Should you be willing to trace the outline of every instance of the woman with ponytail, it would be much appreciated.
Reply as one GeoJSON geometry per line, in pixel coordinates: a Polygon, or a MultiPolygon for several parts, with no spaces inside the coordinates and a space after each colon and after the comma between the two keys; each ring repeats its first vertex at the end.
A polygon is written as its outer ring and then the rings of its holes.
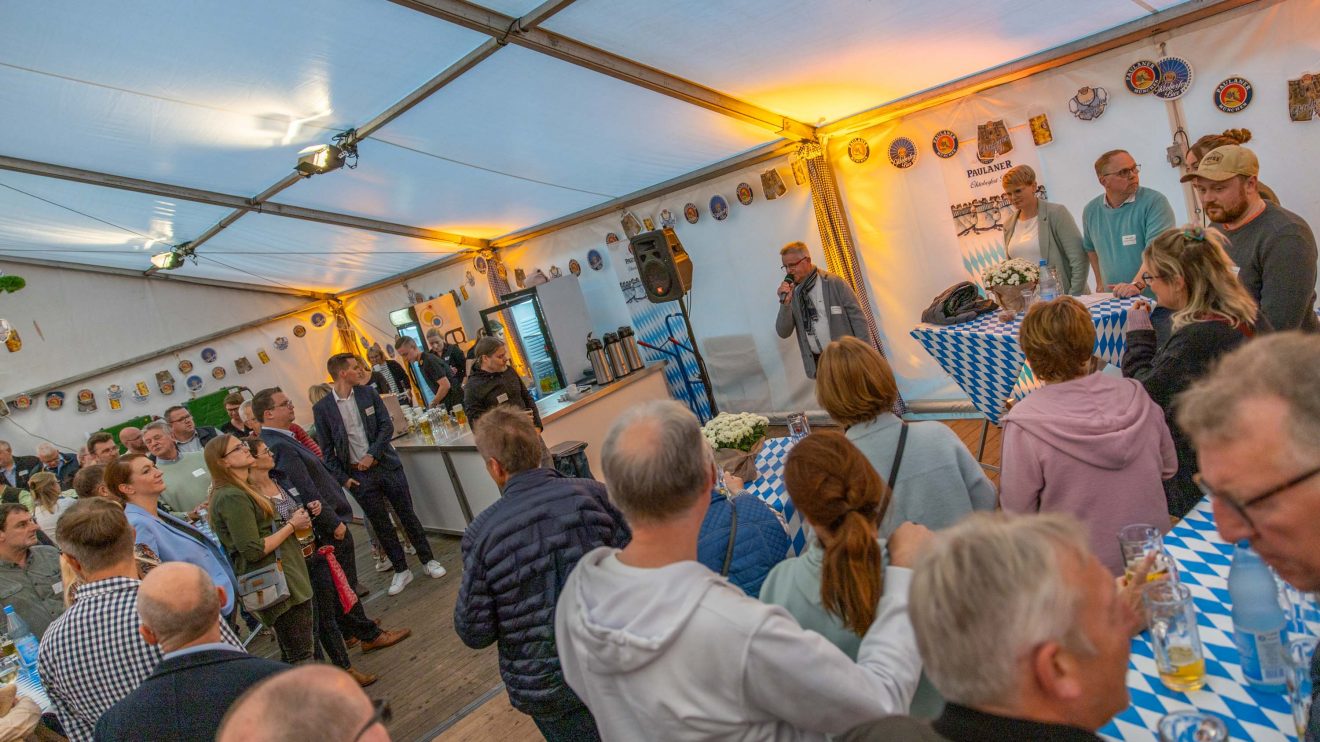
{"type": "MultiPolygon", "coordinates": [[[[855,661],[863,637],[874,622],[892,618],[879,613],[880,601],[887,591],[906,591],[916,553],[932,534],[923,526],[908,522],[897,525],[887,543],[879,539],[879,525],[890,503],[890,491],[863,453],[839,432],[812,433],[792,447],[785,464],[784,479],[790,499],[814,535],[805,554],[783,561],[771,571],[760,590],[761,601],[784,607],[802,627],[819,633],[855,661]]],[[[923,675],[912,704],[911,715],[934,719],[944,703],[923,675]]],[[[922,660],[915,654],[903,661],[918,663],[922,660]]]]}

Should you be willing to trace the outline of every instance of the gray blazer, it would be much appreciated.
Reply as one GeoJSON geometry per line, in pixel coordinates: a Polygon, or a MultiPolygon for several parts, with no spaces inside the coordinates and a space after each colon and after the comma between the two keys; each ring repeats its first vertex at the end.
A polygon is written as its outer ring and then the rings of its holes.
{"type": "MultiPolygon", "coordinates": [[[[838,339],[845,336],[853,336],[869,342],[870,334],[856,297],[850,286],[845,281],[818,268],[818,276],[826,309],[831,339],[838,339]]],[[[796,296],[787,304],[781,304],[776,320],[776,331],[781,338],[787,338],[796,331],[797,339],[807,377],[816,378],[816,364],[804,333],[800,306],[796,296]]]]}
{"type": "MultiPolygon", "coordinates": [[[[1046,259],[1048,266],[1054,268],[1061,284],[1060,289],[1063,294],[1079,295],[1084,293],[1089,270],[1089,265],[1083,246],[1081,234],[1073,218],[1064,205],[1041,200],[1039,204],[1038,229],[1042,257],[1046,259]]],[[[1006,247],[1011,240],[1018,216],[1016,212],[1006,221],[1004,229],[1004,243],[1006,247]]]]}

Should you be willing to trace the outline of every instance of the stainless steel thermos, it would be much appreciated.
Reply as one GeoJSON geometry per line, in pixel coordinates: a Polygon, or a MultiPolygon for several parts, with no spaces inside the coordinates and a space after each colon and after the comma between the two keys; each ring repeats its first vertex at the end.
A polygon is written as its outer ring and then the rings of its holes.
{"type": "Polygon", "coordinates": [[[641,359],[638,344],[631,326],[620,326],[617,332],[619,340],[628,368],[630,372],[641,370],[644,366],[643,360],[641,359]]]}
{"type": "Polygon", "coordinates": [[[628,365],[618,337],[616,333],[606,333],[603,337],[605,354],[608,359],[611,370],[615,379],[624,377],[632,372],[628,365]]]}
{"type": "Polygon", "coordinates": [[[587,355],[592,367],[598,385],[610,384],[615,378],[601,341],[595,338],[589,338],[586,344],[587,355]]]}

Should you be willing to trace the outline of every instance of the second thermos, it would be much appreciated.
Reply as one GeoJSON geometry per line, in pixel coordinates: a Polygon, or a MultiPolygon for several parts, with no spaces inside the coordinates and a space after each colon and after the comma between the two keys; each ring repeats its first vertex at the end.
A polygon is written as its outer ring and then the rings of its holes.
{"type": "Polygon", "coordinates": [[[632,328],[628,326],[621,326],[617,332],[619,340],[629,372],[640,370],[644,367],[644,363],[640,356],[639,347],[632,328]]]}
{"type": "Polygon", "coordinates": [[[610,369],[615,379],[622,378],[632,372],[628,365],[618,337],[616,333],[606,333],[603,337],[605,354],[609,361],[610,369]]]}

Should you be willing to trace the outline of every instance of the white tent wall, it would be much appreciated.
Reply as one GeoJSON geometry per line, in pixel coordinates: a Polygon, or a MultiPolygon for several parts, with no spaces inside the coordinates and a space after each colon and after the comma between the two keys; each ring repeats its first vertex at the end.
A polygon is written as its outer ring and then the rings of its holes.
{"type": "MultiPolygon", "coordinates": [[[[144,414],[161,415],[166,408],[227,387],[248,386],[253,392],[269,386],[281,386],[294,402],[298,421],[305,426],[312,422],[306,393],[309,385],[327,380],[325,361],[334,351],[336,340],[335,324],[328,308],[313,309],[239,331],[162,356],[91,377],[61,389],[65,394],[64,408],[52,411],[44,406],[44,397],[35,399],[28,410],[14,410],[0,421],[0,439],[9,441],[19,453],[30,453],[40,439],[46,439],[75,452],[90,433],[144,414]],[[94,391],[98,410],[84,414],[77,410],[76,392],[86,387],[94,391]],[[154,374],[167,370],[174,376],[176,389],[172,395],[161,394],[154,374]],[[123,389],[122,409],[111,410],[106,389],[114,383],[123,389]],[[151,394],[143,403],[133,399],[135,383],[146,382],[151,394]],[[204,386],[196,393],[190,392],[185,381],[192,374],[201,377],[204,386]],[[252,364],[251,372],[238,374],[234,361],[243,356],[252,364]],[[215,349],[217,361],[208,364],[201,357],[203,348],[215,349]],[[329,319],[322,327],[315,327],[310,318],[318,311],[329,319]],[[190,374],[181,373],[178,364],[186,359],[195,365],[190,374]],[[215,367],[225,367],[225,379],[217,381],[211,374],[215,367]],[[306,327],[306,336],[299,338],[292,332],[295,325],[306,327]],[[287,349],[279,350],[275,341],[280,337],[288,339],[287,349]],[[257,351],[264,349],[270,360],[263,365],[257,351]]],[[[133,328],[128,322],[116,317],[94,325],[119,338],[119,327],[128,335],[133,328]]],[[[186,326],[185,304],[173,316],[180,326],[186,326]]],[[[228,313],[231,323],[240,301],[219,313],[228,313]]],[[[173,339],[160,343],[156,347],[181,341],[176,333],[173,339]]],[[[26,334],[22,354],[30,352],[26,334]]],[[[206,292],[206,287],[192,286],[193,291],[206,292]]]]}
{"type": "Polygon", "coordinates": [[[1096,156],[1109,149],[1126,148],[1142,166],[1141,183],[1167,195],[1180,222],[1195,216],[1193,195],[1177,182],[1182,172],[1168,165],[1164,156],[1175,130],[1170,103],[1129,93],[1122,80],[1131,62],[1160,57],[1159,42],[1166,41],[1166,54],[1187,58],[1195,68],[1194,86],[1177,104],[1184,109],[1190,139],[1229,128],[1250,128],[1254,135],[1251,145],[1262,162],[1262,178],[1277,190],[1286,206],[1320,229],[1320,193],[1313,188],[1314,163],[1320,160],[1320,122],[1294,123],[1288,120],[1286,79],[1320,69],[1320,0],[1292,0],[1247,6],[1143,43],[1124,47],[883,124],[833,137],[827,144],[875,302],[882,335],[904,395],[909,399],[945,399],[965,396],[909,333],[932,298],[946,287],[965,278],[940,161],[930,149],[936,131],[952,129],[964,148],[976,146],[976,125],[1002,118],[1012,131],[1015,148],[1033,148],[1027,117],[1046,112],[1055,138],[1034,153],[1041,163],[1037,178],[1047,188],[1049,200],[1066,205],[1080,225],[1082,207],[1102,191],[1092,168],[1096,156]],[[1248,110],[1226,115],[1214,107],[1211,96],[1220,79],[1241,74],[1253,82],[1256,97],[1248,110]],[[1110,102],[1101,118],[1081,122],[1068,112],[1067,103],[1083,85],[1105,87],[1110,102]],[[904,171],[891,166],[885,153],[896,136],[910,136],[921,150],[916,166],[904,171]],[[854,136],[867,139],[873,155],[860,166],[848,160],[847,145],[854,136]]]}

